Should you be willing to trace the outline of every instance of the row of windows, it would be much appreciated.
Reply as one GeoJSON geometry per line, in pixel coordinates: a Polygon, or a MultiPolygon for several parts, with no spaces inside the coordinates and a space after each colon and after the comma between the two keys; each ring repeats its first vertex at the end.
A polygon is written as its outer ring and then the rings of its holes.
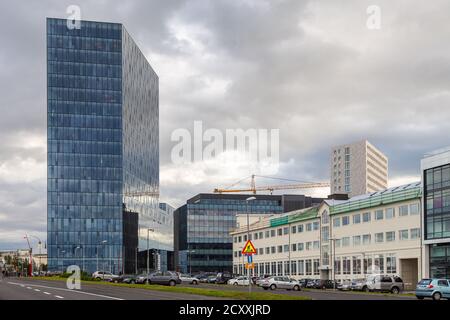
{"type": "Polygon", "coordinates": [[[76,76],[80,76],[112,78],[122,78],[122,66],[116,65],[96,64],[90,63],[92,64],[73,62],[62,62],[50,61],[46,64],[48,69],[47,71],[49,75],[54,74],[76,76]]]}
{"type": "Polygon", "coordinates": [[[51,192],[66,192],[89,193],[121,193],[122,189],[122,181],[95,180],[65,179],[64,180],[52,179],[48,179],[48,190],[51,192]]]}
{"type": "Polygon", "coordinates": [[[73,49],[80,50],[93,50],[97,51],[118,52],[120,53],[122,50],[122,41],[117,39],[100,38],[88,37],[67,36],[55,35],[47,35],[47,48],[73,49]]]}
{"type": "Polygon", "coordinates": [[[102,180],[117,181],[121,181],[122,175],[122,169],[120,168],[89,167],[82,167],[60,166],[48,166],[48,179],[70,179],[75,180],[79,179],[88,180],[102,180]]]}
{"type": "MultiPolygon", "coordinates": [[[[63,219],[61,218],[84,219],[121,219],[123,212],[122,205],[118,206],[110,206],[112,205],[104,206],[98,206],[64,205],[56,205],[49,203],[48,208],[48,218],[56,218],[63,219]]],[[[53,231],[50,228],[49,231],[53,231]]]]}
{"type": "Polygon", "coordinates": [[[48,205],[63,205],[96,206],[108,206],[113,205],[120,206],[122,203],[122,194],[100,193],[62,192],[48,192],[48,205]]]}
{"type": "Polygon", "coordinates": [[[59,101],[53,100],[48,102],[48,113],[80,115],[83,115],[84,117],[99,116],[105,117],[106,116],[115,116],[122,117],[122,103],[115,104],[111,103],[88,103],[69,101],[59,101]]]}
{"type": "Polygon", "coordinates": [[[122,95],[121,91],[104,90],[82,89],[72,89],[66,88],[48,87],[48,100],[65,100],[86,102],[107,103],[120,103],[122,100],[122,95]]]}
{"type": "Polygon", "coordinates": [[[48,84],[50,87],[71,88],[82,89],[105,90],[119,91],[122,90],[122,80],[119,78],[94,77],[78,76],[73,76],[57,74],[48,74],[48,84]]]}
{"type": "Polygon", "coordinates": [[[48,166],[64,166],[87,167],[97,167],[118,168],[122,168],[122,156],[118,155],[108,155],[100,154],[102,155],[88,154],[82,155],[78,154],[62,153],[48,153],[48,166]]]}
{"type": "Polygon", "coordinates": [[[86,115],[82,115],[49,113],[48,116],[49,127],[63,127],[86,128],[111,129],[121,129],[122,122],[122,118],[119,116],[106,116],[86,115]]]}
{"type": "MultiPolygon", "coordinates": [[[[54,237],[56,243],[56,233],[61,239],[58,240],[64,240],[64,237],[68,237],[70,242],[75,242],[70,240],[71,236],[77,237],[79,236],[87,241],[86,243],[93,243],[90,241],[88,241],[92,235],[86,233],[95,232],[122,232],[122,220],[106,219],[81,219],[63,218],[65,219],[49,218],[49,224],[50,230],[58,230],[58,232],[51,232],[50,238],[54,237]],[[66,235],[66,233],[74,233],[72,234],[66,235]]],[[[62,244],[66,242],[60,242],[62,244]]],[[[114,236],[114,234],[109,236],[114,236]]]]}
{"type": "Polygon", "coordinates": [[[48,153],[58,153],[75,154],[82,155],[86,154],[117,155],[122,155],[122,144],[117,142],[110,142],[88,141],[64,140],[63,141],[53,140],[48,140],[48,153]]]}
{"type": "MultiPolygon", "coordinates": [[[[337,217],[333,219],[333,227],[338,227],[350,225],[352,221],[353,224],[366,223],[372,220],[372,212],[366,212],[361,214],[356,214],[352,216],[347,216],[337,217]]],[[[388,208],[384,210],[380,209],[374,211],[373,216],[374,220],[393,219],[396,215],[396,208],[388,208]]],[[[399,213],[398,213],[400,217],[411,215],[418,215],[420,212],[419,204],[413,204],[409,205],[403,205],[397,208],[399,213]]]]}
{"type": "MultiPolygon", "coordinates": [[[[386,255],[376,255],[372,257],[348,256],[335,258],[334,269],[337,275],[349,275],[360,276],[364,274],[381,273],[396,274],[398,271],[396,254],[390,254],[386,255]]],[[[294,276],[307,276],[320,274],[320,259],[307,259],[305,260],[292,260],[265,262],[255,263],[255,267],[252,273],[258,275],[294,276]]],[[[233,271],[240,274],[246,273],[244,264],[234,264],[233,271]]]]}
{"type": "Polygon", "coordinates": [[[122,130],[118,129],[112,129],[90,128],[81,128],[59,127],[49,127],[48,132],[48,140],[65,140],[88,141],[115,142],[122,142],[122,130]]]}
{"type": "MultiPolygon", "coordinates": [[[[267,230],[264,232],[250,233],[250,240],[255,240],[280,236],[288,235],[290,232],[294,234],[299,233],[305,232],[315,231],[319,230],[319,222],[315,220],[315,222],[297,225],[293,226],[289,229],[289,227],[285,227],[276,229],[267,230]]],[[[247,242],[247,234],[242,236],[234,236],[234,243],[247,242]]]]}
{"type": "Polygon", "coordinates": [[[245,205],[233,204],[221,204],[223,205],[215,204],[195,204],[197,205],[188,204],[189,211],[194,213],[201,212],[205,210],[213,210],[211,209],[220,210],[229,210],[236,211],[245,212],[249,211],[251,213],[260,212],[275,213],[279,213],[283,211],[283,208],[278,206],[273,206],[261,204],[253,204],[250,208],[245,205]]]}
{"type": "Polygon", "coordinates": [[[113,65],[122,65],[122,54],[119,52],[110,52],[100,51],[86,50],[68,49],[48,48],[48,56],[47,54],[48,61],[67,62],[94,63],[113,65]]]}

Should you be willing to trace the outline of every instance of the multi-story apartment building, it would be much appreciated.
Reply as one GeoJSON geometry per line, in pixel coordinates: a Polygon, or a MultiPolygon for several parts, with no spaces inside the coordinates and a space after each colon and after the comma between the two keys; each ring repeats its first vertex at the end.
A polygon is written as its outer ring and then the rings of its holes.
{"type": "Polygon", "coordinates": [[[322,198],[313,198],[302,195],[260,195],[230,194],[200,194],[188,200],[186,204],[176,210],[174,214],[174,239],[176,265],[177,269],[183,272],[205,272],[232,271],[232,249],[233,245],[230,231],[237,227],[237,222],[241,225],[246,225],[246,221],[238,216],[248,213],[258,219],[264,214],[279,214],[296,209],[310,207],[321,203],[322,198]],[[255,200],[247,201],[248,197],[255,197],[255,200]]]}
{"type": "Polygon", "coordinates": [[[48,259],[50,270],[62,270],[71,265],[78,265],[88,272],[93,272],[99,269],[116,272],[135,269],[135,265],[124,266],[125,262],[133,264],[136,260],[136,249],[146,249],[148,228],[155,228],[154,221],[158,212],[159,177],[159,78],[122,24],[82,21],[79,28],[68,28],[67,20],[48,18],[47,23],[47,57],[48,95],[47,99],[48,125],[48,259]]]}
{"type": "MultiPolygon", "coordinates": [[[[421,244],[420,219],[421,187],[419,182],[355,197],[348,200],[324,200],[320,206],[291,212],[275,217],[271,217],[250,225],[250,238],[258,250],[253,259],[255,265],[254,274],[288,275],[294,278],[314,278],[342,280],[364,278],[366,274],[375,272],[402,276],[409,288],[416,284],[421,274],[421,244]]],[[[230,233],[233,238],[233,272],[241,274],[246,273],[244,264],[246,259],[240,254],[247,238],[247,227],[241,227],[230,233]]]]}
{"type": "Polygon", "coordinates": [[[424,254],[423,267],[425,271],[424,277],[431,277],[450,278],[450,148],[446,148],[426,154],[421,162],[423,197],[423,224],[424,254]]]}
{"type": "Polygon", "coordinates": [[[347,194],[351,197],[378,191],[388,188],[388,158],[379,150],[366,140],[339,146],[332,148],[330,159],[331,194],[347,194]]]}

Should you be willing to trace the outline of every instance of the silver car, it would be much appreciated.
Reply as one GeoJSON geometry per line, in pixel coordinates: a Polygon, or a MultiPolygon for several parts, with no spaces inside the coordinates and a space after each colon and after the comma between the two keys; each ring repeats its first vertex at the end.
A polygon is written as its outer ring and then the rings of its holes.
{"type": "Polygon", "coordinates": [[[368,292],[378,291],[383,292],[390,292],[394,294],[398,294],[404,290],[404,285],[403,281],[400,277],[396,276],[382,275],[377,275],[373,276],[368,276],[367,280],[363,286],[362,285],[362,290],[368,292]]]}
{"type": "Polygon", "coordinates": [[[283,289],[289,290],[300,291],[301,290],[301,286],[299,282],[295,280],[288,277],[280,276],[275,276],[273,277],[267,278],[261,281],[259,285],[260,286],[265,290],[272,289],[270,290],[283,289]]]}

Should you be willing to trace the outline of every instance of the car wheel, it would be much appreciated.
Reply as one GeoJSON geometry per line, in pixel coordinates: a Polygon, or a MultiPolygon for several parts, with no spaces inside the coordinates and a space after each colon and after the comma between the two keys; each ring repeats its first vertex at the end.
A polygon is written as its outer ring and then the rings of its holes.
{"type": "Polygon", "coordinates": [[[435,292],[432,297],[434,301],[435,300],[441,300],[442,295],[440,294],[442,293],[436,292],[435,292]]]}
{"type": "Polygon", "coordinates": [[[176,284],[176,282],[172,280],[170,281],[169,282],[169,286],[175,286],[176,284]]]}
{"type": "Polygon", "coordinates": [[[391,289],[391,293],[394,294],[399,294],[400,292],[399,288],[398,287],[394,287],[391,289]]]}
{"type": "Polygon", "coordinates": [[[422,296],[416,296],[417,299],[422,300],[425,298],[422,296]]]}
{"type": "Polygon", "coordinates": [[[364,286],[362,290],[365,292],[370,292],[369,288],[366,286],[364,286]]]}
{"type": "Polygon", "coordinates": [[[193,280],[192,283],[193,285],[197,285],[199,283],[195,280],[193,280]]]}
{"type": "Polygon", "coordinates": [[[130,283],[131,284],[135,284],[135,280],[131,280],[130,283]]]}
{"type": "Polygon", "coordinates": [[[293,288],[294,291],[300,291],[300,287],[297,285],[296,284],[293,288]]]}
{"type": "Polygon", "coordinates": [[[275,290],[277,288],[275,284],[272,284],[270,287],[271,290],[275,290]]]}
{"type": "Polygon", "coordinates": [[[239,284],[236,282],[234,282],[233,285],[236,286],[239,284]]]}

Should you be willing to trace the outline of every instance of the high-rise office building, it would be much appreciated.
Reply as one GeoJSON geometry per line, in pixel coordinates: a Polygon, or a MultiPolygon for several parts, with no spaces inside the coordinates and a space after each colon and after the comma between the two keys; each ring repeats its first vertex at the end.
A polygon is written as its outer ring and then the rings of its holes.
{"type": "Polygon", "coordinates": [[[114,272],[135,270],[138,251],[147,249],[147,235],[150,229],[156,229],[155,222],[158,212],[159,176],[159,132],[158,125],[159,81],[157,75],[122,24],[81,21],[80,28],[68,28],[66,20],[49,18],[47,22],[48,123],[48,253],[50,270],[62,270],[70,265],[78,265],[87,271],[104,270],[114,272]]]}
{"type": "Polygon", "coordinates": [[[422,186],[423,190],[422,194],[423,216],[423,245],[424,255],[423,263],[424,277],[443,278],[450,278],[450,148],[445,148],[428,153],[421,161],[422,181],[422,186]]]}
{"type": "Polygon", "coordinates": [[[331,194],[347,194],[351,197],[368,193],[380,191],[388,188],[388,158],[378,149],[366,140],[354,143],[337,146],[332,148],[330,159],[331,194]]]}
{"type": "Polygon", "coordinates": [[[279,214],[293,210],[305,208],[320,204],[323,199],[310,197],[302,195],[270,195],[220,194],[198,194],[174,212],[174,244],[175,250],[174,255],[176,268],[183,272],[207,272],[232,271],[232,250],[233,242],[229,232],[238,226],[238,215],[248,213],[259,217],[264,214],[279,214]],[[255,196],[256,200],[246,201],[250,196],[255,196]]]}

